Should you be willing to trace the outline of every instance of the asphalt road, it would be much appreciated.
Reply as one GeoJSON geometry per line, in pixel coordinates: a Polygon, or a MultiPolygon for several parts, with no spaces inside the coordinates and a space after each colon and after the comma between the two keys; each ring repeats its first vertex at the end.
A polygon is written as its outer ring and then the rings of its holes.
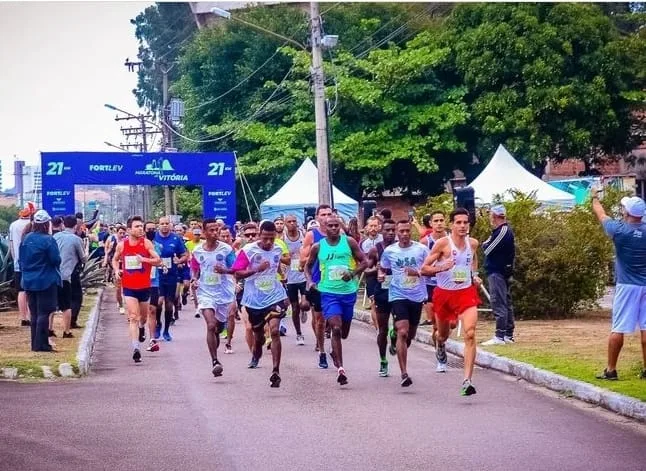
{"type": "Polygon", "coordinates": [[[284,338],[281,389],[270,389],[268,379],[271,373],[270,357],[264,357],[256,371],[245,368],[249,359],[240,328],[234,342],[234,355],[221,355],[225,376],[213,379],[204,338],[204,322],[185,311],[173,332],[175,339],[155,354],[145,353],[143,364],[135,365],[130,358],[125,319],[116,313],[114,302],[105,303],[92,374],[86,379],[34,384],[0,382],[0,470],[228,470],[450,470],[646,470],[646,438],[645,427],[537,389],[500,374],[477,369],[474,381],[479,394],[468,398],[460,397],[461,369],[453,368],[445,375],[434,373],[435,363],[431,349],[414,345],[409,354],[409,371],[415,384],[407,389],[400,388],[396,360],[391,360],[391,378],[378,378],[378,358],[372,330],[356,324],[344,346],[349,385],[338,387],[334,370],[318,370],[309,327],[304,348],[295,345],[293,335],[284,338]]]}

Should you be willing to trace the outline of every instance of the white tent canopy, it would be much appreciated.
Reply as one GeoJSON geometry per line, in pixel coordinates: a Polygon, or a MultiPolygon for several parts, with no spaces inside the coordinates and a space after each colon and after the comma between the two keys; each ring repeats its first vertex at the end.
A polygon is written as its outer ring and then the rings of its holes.
{"type": "Polygon", "coordinates": [[[516,190],[527,194],[533,193],[538,201],[548,206],[573,207],[575,203],[574,195],[558,189],[545,182],[532,174],[520,165],[512,155],[507,151],[503,145],[499,146],[491,160],[482,172],[468,185],[474,190],[476,206],[488,205],[492,203],[495,195],[501,195],[504,200],[511,200],[510,190],[516,190]]]}
{"type": "MultiPolygon", "coordinates": [[[[318,170],[312,161],[308,157],[289,180],[272,196],[260,205],[261,212],[263,218],[272,220],[277,217],[292,214],[296,216],[301,224],[304,222],[304,207],[317,207],[319,203],[318,194],[318,170]]],[[[335,187],[333,187],[333,200],[334,206],[347,221],[350,217],[357,217],[359,208],[358,202],[346,195],[335,187]]]]}

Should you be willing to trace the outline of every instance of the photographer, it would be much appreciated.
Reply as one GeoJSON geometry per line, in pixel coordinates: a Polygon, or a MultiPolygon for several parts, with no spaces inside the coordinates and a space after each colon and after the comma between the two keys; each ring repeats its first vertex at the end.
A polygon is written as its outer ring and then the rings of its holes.
{"type": "Polygon", "coordinates": [[[492,234],[482,245],[485,256],[484,268],[487,274],[487,278],[491,299],[491,305],[496,321],[496,329],[495,336],[481,345],[492,345],[499,345],[509,343],[514,343],[514,317],[510,292],[510,283],[513,271],[515,252],[515,241],[513,232],[506,221],[506,211],[504,205],[498,205],[491,208],[490,213],[490,222],[493,228],[492,234]]]}

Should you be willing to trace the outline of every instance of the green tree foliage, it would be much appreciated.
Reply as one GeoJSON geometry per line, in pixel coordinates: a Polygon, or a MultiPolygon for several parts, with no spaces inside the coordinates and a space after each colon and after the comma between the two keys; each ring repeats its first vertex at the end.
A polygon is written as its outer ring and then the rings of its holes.
{"type": "Polygon", "coordinates": [[[155,112],[162,103],[162,68],[169,69],[169,82],[175,81],[179,76],[179,68],[174,66],[183,46],[192,38],[196,30],[196,26],[188,3],[171,3],[160,2],[148,7],[130,22],[135,26],[135,35],[139,42],[139,49],[137,57],[142,64],[138,72],[138,81],[137,88],[133,90],[139,105],[155,112]]]}
{"type": "Polygon", "coordinates": [[[625,153],[632,149],[630,103],[625,92],[643,89],[644,83],[638,72],[639,51],[644,42],[638,45],[622,35],[614,22],[597,5],[579,3],[533,4],[483,4],[462,4],[455,8],[447,24],[443,43],[451,49],[455,79],[467,87],[467,101],[473,118],[474,146],[480,155],[491,155],[498,144],[503,143],[528,163],[543,163],[547,159],[581,158],[588,163],[610,152],[625,153]]]}

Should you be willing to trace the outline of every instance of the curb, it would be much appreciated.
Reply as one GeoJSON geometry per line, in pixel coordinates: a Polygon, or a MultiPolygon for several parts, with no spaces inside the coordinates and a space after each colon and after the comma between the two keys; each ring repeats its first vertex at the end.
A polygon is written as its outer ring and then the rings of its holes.
{"type": "Polygon", "coordinates": [[[98,323],[100,315],[100,306],[102,302],[102,298],[104,291],[103,287],[98,290],[96,303],[92,308],[89,314],[84,333],[78,348],[76,357],[80,376],[88,375],[91,363],[91,355],[93,350],[98,323]]]}
{"type": "MultiPolygon", "coordinates": [[[[624,416],[641,421],[646,423],[646,402],[606,390],[585,382],[568,378],[533,366],[529,364],[509,359],[505,357],[478,349],[475,362],[478,366],[494,370],[521,378],[529,382],[583,401],[592,404],[597,405],[624,416]]],[[[464,357],[464,343],[449,340],[445,343],[447,352],[460,357],[464,357]]],[[[354,310],[354,319],[371,325],[370,312],[361,310],[354,310]]],[[[415,340],[421,343],[431,345],[431,334],[425,330],[418,330],[415,340]]]]}

